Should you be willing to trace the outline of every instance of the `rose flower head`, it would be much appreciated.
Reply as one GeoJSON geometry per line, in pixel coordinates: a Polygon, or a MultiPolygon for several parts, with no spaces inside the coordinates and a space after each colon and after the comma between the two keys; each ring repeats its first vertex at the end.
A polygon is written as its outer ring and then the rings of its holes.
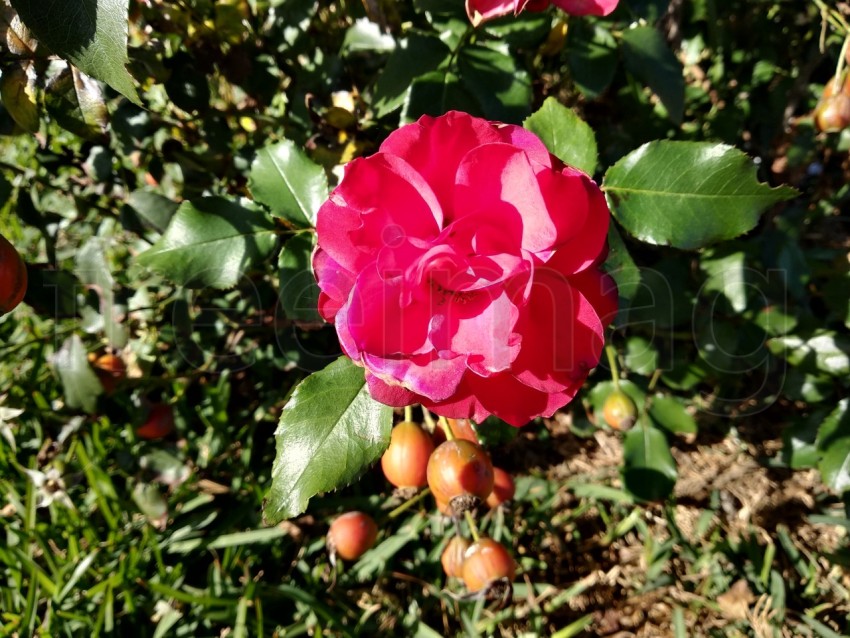
{"type": "Polygon", "coordinates": [[[517,427],[540,415],[549,416],[572,399],[601,355],[604,328],[618,309],[615,283],[597,268],[604,256],[610,215],[603,194],[589,176],[554,157],[534,134],[520,127],[479,119],[459,111],[434,118],[427,116],[392,133],[374,155],[347,163],[343,179],[317,213],[317,247],[312,260],[320,291],[319,311],[335,327],[344,353],[365,369],[368,388],[374,399],[396,407],[418,403],[440,415],[481,421],[492,413],[517,427]]]}
{"type": "Polygon", "coordinates": [[[605,16],[613,12],[617,5],[619,0],[466,0],[466,8],[468,16],[473,25],[477,26],[483,22],[511,14],[516,15],[524,10],[537,11],[542,11],[550,5],[555,6],[570,14],[578,16],[588,15],[605,16]]]}

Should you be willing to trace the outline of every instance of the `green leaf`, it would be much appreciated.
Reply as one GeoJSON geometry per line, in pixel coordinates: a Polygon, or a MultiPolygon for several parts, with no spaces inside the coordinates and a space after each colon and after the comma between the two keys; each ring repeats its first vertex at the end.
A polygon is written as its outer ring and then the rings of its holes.
{"type": "Polygon", "coordinates": [[[128,337],[127,327],[121,322],[126,310],[117,307],[114,292],[115,282],[106,256],[107,240],[96,236],[88,240],[76,251],[74,273],[83,284],[90,286],[96,291],[100,299],[98,311],[101,318],[99,322],[111,346],[117,348],[122,348],[127,343],[128,337]]]}
{"type": "Polygon", "coordinates": [[[268,207],[273,215],[284,218],[299,227],[315,226],[316,213],[328,196],[328,182],[324,169],[310,160],[302,150],[292,141],[285,140],[279,143],[263,148],[259,151],[252,165],[249,177],[249,188],[256,201],[268,207]]]}
{"type": "Polygon", "coordinates": [[[60,2],[52,0],[11,0],[11,4],[18,12],[25,25],[34,33],[38,40],[59,56],[67,59],[87,74],[104,82],[134,102],[140,104],[132,78],[127,70],[128,0],[67,0],[60,2]]]}
{"type": "Polygon", "coordinates": [[[567,58],[572,78],[579,89],[588,98],[593,99],[602,94],[612,81],[618,64],[617,42],[606,27],[586,21],[570,21],[568,43],[567,58]]]}
{"type": "Polygon", "coordinates": [[[643,337],[639,336],[633,336],[628,339],[626,343],[626,347],[624,355],[626,366],[629,370],[641,375],[648,376],[652,375],[658,367],[658,352],[651,342],[643,337]]]}
{"type": "Polygon", "coordinates": [[[382,73],[376,82],[373,103],[377,117],[383,117],[401,107],[414,79],[436,69],[448,61],[451,55],[450,49],[437,37],[413,33],[409,36],[398,42],[398,46],[390,56],[382,73]]]}
{"type": "Polygon", "coordinates": [[[451,110],[461,110],[472,115],[483,116],[481,107],[455,74],[442,71],[434,71],[416,78],[412,83],[401,113],[401,121],[405,123],[414,121],[423,115],[439,116],[451,110]]]}
{"type": "Polygon", "coordinates": [[[707,251],[700,260],[700,268],[708,275],[703,290],[719,293],[727,299],[732,309],[737,313],[743,312],[747,306],[747,290],[750,283],[747,278],[746,254],[742,251],[736,249],[731,253],[727,250],[720,249],[707,251]]]}
{"type": "Polygon", "coordinates": [[[659,98],[667,111],[670,118],[675,124],[681,124],[684,111],[685,83],[682,64],[671,50],[664,38],[658,30],[650,26],[639,26],[625,31],[622,38],[623,58],[627,70],[646,83],[659,98]]]}
{"type": "Polygon", "coordinates": [[[102,393],[103,389],[96,375],[89,365],[86,355],[86,349],[78,335],[73,335],[64,341],[62,346],[55,354],[53,358],[53,365],[58,373],[63,386],[66,405],[71,408],[81,408],[90,415],[95,411],[97,396],[102,393]]]}
{"type": "Polygon", "coordinates": [[[554,97],[547,97],[540,109],[526,119],[523,124],[525,128],[536,134],[544,143],[550,152],[566,163],[592,175],[597,165],[597,144],[593,130],[570,109],[562,105],[554,97]]]}
{"type": "Polygon", "coordinates": [[[280,284],[279,299],[287,316],[295,321],[311,323],[322,323],[322,318],[318,311],[318,303],[319,289],[312,268],[312,254],[315,243],[315,233],[301,233],[294,236],[287,241],[279,258],[280,276],[280,284]]]}
{"type": "Polygon", "coordinates": [[[176,283],[184,286],[226,288],[235,286],[239,279],[250,266],[267,258],[274,248],[276,237],[272,220],[262,211],[245,202],[241,205],[220,197],[206,197],[181,204],[166,231],[151,248],[139,255],[138,260],[141,265],[152,269],[176,283]]]}
{"type": "Polygon", "coordinates": [[[816,370],[838,377],[846,377],[850,372],[850,337],[830,331],[819,331],[807,339],[794,335],[787,335],[774,338],[768,341],[767,345],[771,352],[787,359],[789,363],[807,370],[816,370]]]}
{"type": "Polygon", "coordinates": [[[819,410],[806,419],[798,422],[783,430],[782,435],[783,444],[782,453],[782,461],[794,470],[817,467],[820,455],[816,445],[817,435],[824,416],[824,410],[819,410]]]}
{"type": "Polygon", "coordinates": [[[608,231],[608,255],[604,265],[605,271],[616,281],[618,296],[618,314],[614,324],[619,328],[627,322],[630,306],[641,285],[641,273],[630,254],[615,223],[611,222],[608,231]]]}
{"type": "Polygon", "coordinates": [[[519,123],[530,113],[531,93],[531,83],[527,72],[518,66],[514,57],[506,51],[480,45],[469,45],[462,48],[458,57],[458,66],[460,70],[462,83],[481,105],[486,117],[493,120],[512,123],[519,123]]]}
{"type": "Polygon", "coordinates": [[[648,143],[624,157],[607,171],[603,185],[616,218],[633,237],[650,244],[667,245],[683,249],[694,249],[739,236],[755,227],[762,212],[770,205],[796,196],[797,191],[789,187],[772,188],[757,181],[755,166],[744,153],[730,146],[703,142],[686,142],[661,140],[648,143]]]}
{"type": "Polygon", "coordinates": [[[671,453],[665,436],[660,430],[641,424],[625,434],[623,449],[624,457],[623,478],[626,489],[640,499],[651,501],[664,499],[672,492],[677,476],[676,465],[671,453]]]}
{"type": "Polygon", "coordinates": [[[179,206],[176,202],[156,192],[142,189],[129,193],[128,204],[138,216],[142,222],[160,233],[164,232],[179,206]]]}
{"type": "Polygon", "coordinates": [[[64,62],[60,62],[61,68],[49,79],[45,88],[45,105],[51,116],[65,129],[85,139],[98,139],[106,133],[108,122],[108,112],[100,86],[95,80],[64,62]]]}
{"type": "Polygon", "coordinates": [[[648,411],[649,415],[656,424],[665,430],[673,434],[697,434],[697,424],[693,417],[687,411],[683,403],[674,397],[657,395],[653,398],[648,411]]]}
{"type": "Polygon", "coordinates": [[[40,110],[35,87],[36,75],[34,65],[32,61],[14,62],[4,67],[0,76],[0,97],[3,105],[16,124],[26,131],[31,133],[38,132],[40,124],[40,110]]]}
{"type": "Polygon", "coordinates": [[[376,52],[381,53],[393,51],[396,45],[394,38],[390,35],[382,32],[380,26],[367,18],[358,18],[346,32],[341,49],[341,55],[348,55],[359,52],[376,52]]]}
{"type": "Polygon", "coordinates": [[[273,524],[304,512],[312,496],[342,487],[352,482],[380,457],[388,445],[392,423],[392,409],[372,399],[366,388],[363,370],[345,357],[341,357],[325,369],[310,376],[299,384],[284,408],[276,433],[276,456],[272,470],[272,484],[264,506],[264,517],[267,523],[273,524]]]}
{"type": "Polygon", "coordinates": [[[831,488],[840,494],[850,490],[850,399],[844,397],[826,418],[820,426],[816,442],[817,449],[822,455],[818,466],[824,482],[831,488]]]}

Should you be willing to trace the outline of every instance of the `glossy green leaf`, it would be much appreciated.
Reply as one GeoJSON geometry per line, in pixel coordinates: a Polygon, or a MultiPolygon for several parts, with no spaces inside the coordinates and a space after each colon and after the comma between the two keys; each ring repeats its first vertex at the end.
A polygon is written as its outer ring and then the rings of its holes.
{"type": "Polygon", "coordinates": [[[646,143],[619,161],[607,171],[603,184],[615,217],[632,236],[649,244],[668,245],[683,249],[694,249],[739,236],[755,227],[763,211],[771,205],[796,196],[797,191],[789,187],[772,188],[757,181],[755,166],[744,153],[728,145],[699,142],[663,141],[646,143]]]}
{"type": "Polygon", "coordinates": [[[328,180],[323,168],[311,161],[299,147],[288,139],[264,148],[259,151],[252,165],[249,180],[249,187],[256,201],[268,207],[273,215],[283,218],[300,227],[315,226],[316,214],[328,195],[328,180]]]}
{"type": "Polygon", "coordinates": [[[389,443],[392,421],[392,409],[373,400],[366,389],[364,371],[344,356],[324,369],[310,376],[299,384],[284,408],[276,433],[276,456],[272,470],[272,484],[264,506],[264,518],[270,525],[305,512],[310,498],[318,494],[340,488],[352,482],[379,458],[389,443]]]}
{"type": "Polygon", "coordinates": [[[818,433],[816,444],[821,456],[819,467],[823,480],[827,485],[840,494],[850,490],[850,399],[844,397],[823,422],[818,433]]]}
{"type": "Polygon", "coordinates": [[[656,424],[665,430],[673,434],[697,434],[697,424],[692,415],[687,411],[683,402],[673,397],[659,395],[652,398],[648,411],[649,415],[656,424]]]}
{"type": "Polygon", "coordinates": [[[103,391],[101,384],[88,362],[86,355],[86,349],[79,336],[75,334],[63,341],[62,347],[55,354],[53,358],[53,365],[59,376],[63,386],[65,404],[71,408],[80,408],[91,415],[95,410],[97,398],[103,391]]]}
{"type": "Polygon", "coordinates": [[[382,73],[376,82],[374,94],[374,106],[377,117],[384,117],[402,106],[411,84],[415,78],[435,70],[447,61],[451,54],[449,48],[438,38],[413,32],[410,36],[398,42],[398,46],[390,56],[382,73]]]}
{"type": "Polygon", "coordinates": [[[153,246],[138,257],[139,263],[161,274],[177,284],[193,287],[229,288],[235,285],[246,270],[268,257],[274,248],[276,236],[273,222],[264,212],[255,208],[247,201],[242,205],[220,197],[208,197],[182,203],[166,231],[153,246]]]}
{"type": "Polygon", "coordinates": [[[505,50],[481,45],[470,45],[462,48],[458,57],[458,62],[462,83],[481,105],[485,116],[490,119],[510,123],[519,123],[530,113],[531,93],[531,83],[528,73],[517,65],[515,58],[505,50]]]}
{"type": "Polygon", "coordinates": [[[670,118],[675,124],[681,124],[684,110],[685,87],[683,66],[658,30],[651,26],[638,26],[624,32],[622,39],[623,58],[627,70],[647,84],[652,91],[658,96],[667,111],[670,118]]]}
{"type": "Polygon", "coordinates": [[[279,296],[281,304],[287,316],[296,321],[311,323],[322,323],[322,318],[318,311],[318,303],[319,289],[312,269],[311,260],[316,237],[315,233],[301,233],[294,236],[287,241],[279,258],[280,278],[280,285],[279,296]]]}
{"type": "Polygon", "coordinates": [[[537,135],[544,143],[550,152],[566,163],[592,175],[597,163],[597,147],[595,135],[592,129],[570,109],[564,106],[552,97],[547,97],[540,109],[527,118],[523,123],[524,127],[537,135]]]}
{"type": "Polygon", "coordinates": [[[134,102],[140,102],[132,79],[125,66],[127,62],[128,16],[129,3],[125,0],[69,0],[58,2],[51,0],[11,0],[11,4],[18,12],[25,25],[34,33],[38,40],[58,55],[70,61],[85,73],[104,82],[134,102]]]}
{"type": "Polygon", "coordinates": [[[819,331],[807,339],[794,334],[777,337],[768,341],[768,346],[771,352],[787,359],[792,365],[801,367],[808,370],[816,370],[833,376],[844,377],[850,373],[850,339],[847,335],[830,331],[819,331]]]}
{"type": "MultiPolygon", "coordinates": [[[[739,250],[730,252],[725,250],[712,250],[706,252],[700,260],[700,267],[708,276],[701,292],[704,298],[707,292],[716,292],[725,297],[734,311],[738,313],[743,312],[747,306],[747,292],[749,284],[747,277],[748,273],[745,253],[739,250]]],[[[713,306],[713,300],[709,294],[706,305],[713,306]]]]}
{"type": "Polygon", "coordinates": [[[793,469],[800,469],[817,467],[820,456],[816,443],[818,432],[825,415],[822,408],[814,413],[806,419],[795,423],[783,430],[782,435],[783,444],[782,455],[783,462],[793,469]]]}
{"type": "Polygon", "coordinates": [[[384,53],[394,51],[396,44],[394,38],[390,35],[382,32],[380,26],[367,18],[358,18],[346,32],[340,52],[344,55],[361,52],[375,52],[384,53]]]}
{"type": "Polygon", "coordinates": [[[677,477],[676,465],[671,453],[666,437],[660,430],[640,424],[625,434],[623,445],[624,460],[623,473],[624,485],[628,491],[638,498],[649,501],[662,500],[671,494],[677,477]]]}
{"type": "Polygon", "coordinates": [[[641,285],[641,273],[630,254],[615,223],[611,221],[608,232],[608,255],[603,268],[616,281],[618,296],[618,314],[614,325],[620,327],[628,322],[629,308],[641,285]]]}

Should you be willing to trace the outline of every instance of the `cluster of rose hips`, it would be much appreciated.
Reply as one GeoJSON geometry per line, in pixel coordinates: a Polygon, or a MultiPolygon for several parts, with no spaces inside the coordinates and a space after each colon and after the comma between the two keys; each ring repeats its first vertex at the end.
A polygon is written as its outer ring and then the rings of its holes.
{"type": "MultiPolygon", "coordinates": [[[[461,517],[466,517],[472,541],[458,533],[449,540],[441,556],[442,567],[447,577],[461,579],[471,594],[506,599],[510,592],[516,569],[516,563],[504,545],[491,538],[479,536],[472,514],[481,503],[493,509],[512,499],[515,491],[514,479],[508,472],[493,466],[488,454],[479,444],[474,431],[467,421],[453,421],[454,428],[443,420],[443,428],[436,427],[433,434],[408,418],[393,427],[390,444],[381,459],[381,466],[386,479],[403,494],[409,494],[427,486],[434,498],[438,510],[458,522],[461,517]]],[[[379,529],[373,518],[366,513],[353,511],[342,514],[331,523],[326,542],[333,559],[356,560],[375,544],[379,529]]]]}

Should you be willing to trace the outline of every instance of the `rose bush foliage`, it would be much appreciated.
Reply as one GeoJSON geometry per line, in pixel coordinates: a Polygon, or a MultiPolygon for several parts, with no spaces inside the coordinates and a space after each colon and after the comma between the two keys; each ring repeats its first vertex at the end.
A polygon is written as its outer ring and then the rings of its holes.
{"type": "Polygon", "coordinates": [[[600,357],[604,328],[616,311],[616,286],[598,267],[605,252],[609,213],[603,194],[589,176],[552,156],[538,138],[521,127],[486,121],[457,111],[435,118],[427,116],[392,133],[373,156],[354,160],[346,166],[343,179],[317,213],[318,245],[312,261],[321,293],[318,307],[325,320],[334,323],[345,354],[365,368],[369,391],[375,399],[395,407],[419,402],[440,415],[483,421],[491,413],[518,427],[538,415],[550,415],[571,400],[600,357]]]}
{"type": "Polygon", "coordinates": [[[617,5],[619,0],[466,0],[466,8],[469,19],[476,26],[483,22],[511,14],[516,15],[524,10],[535,11],[541,11],[551,5],[559,8],[570,14],[579,16],[584,15],[604,16],[613,12],[617,5]]]}

